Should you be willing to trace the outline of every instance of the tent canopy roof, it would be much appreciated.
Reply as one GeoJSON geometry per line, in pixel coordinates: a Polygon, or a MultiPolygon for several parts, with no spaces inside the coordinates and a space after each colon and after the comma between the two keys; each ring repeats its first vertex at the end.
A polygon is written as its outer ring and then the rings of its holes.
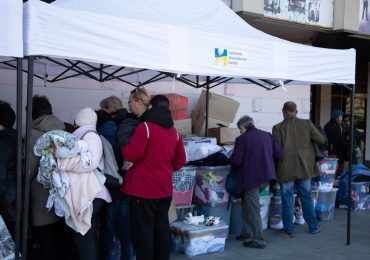
{"type": "Polygon", "coordinates": [[[302,45],[283,40],[264,33],[250,26],[220,0],[127,0],[123,2],[118,0],[58,0],[51,5],[35,0],[30,0],[25,5],[25,55],[32,55],[71,59],[140,69],[144,69],[190,75],[283,80],[286,79],[314,83],[334,83],[355,84],[355,49],[346,50],[326,49],[302,45]]]}
{"type": "Polygon", "coordinates": [[[22,27],[23,15],[22,0],[0,0],[0,56],[13,57],[23,57],[23,34],[22,27]]]}

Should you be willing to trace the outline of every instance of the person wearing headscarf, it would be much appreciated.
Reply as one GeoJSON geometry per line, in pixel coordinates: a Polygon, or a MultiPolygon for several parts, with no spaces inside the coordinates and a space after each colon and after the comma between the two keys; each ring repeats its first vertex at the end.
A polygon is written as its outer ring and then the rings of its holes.
{"type": "Polygon", "coordinates": [[[343,120],[344,114],[340,109],[335,109],[332,113],[330,121],[324,126],[325,133],[327,137],[328,141],[328,149],[329,157],[333,157],[338,158],[338,165],[336,174],[337,178],[345,168],[345,161],[348,161],[348,150],[349,142],[348,140],[349,130],[343,120]]]}

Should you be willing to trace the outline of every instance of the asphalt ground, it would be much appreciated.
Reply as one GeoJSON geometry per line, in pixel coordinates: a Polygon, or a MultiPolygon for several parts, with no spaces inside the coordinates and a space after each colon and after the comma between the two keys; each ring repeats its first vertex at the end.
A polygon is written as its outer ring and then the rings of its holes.
{"type": "Polygon", "coordinates": [[[171,259],[177,260],[184,259],[214,260],[221,259],[278,259],[285,259],[283,260],[296,259],[319,260],[323,259],[328,260],[332,259],[339,260],[343,259],[360,260],[370,259],[370,210],[351,212],[351,219],[350,245],[347,245],[347,210],[335,208],[334,219],[329,222],[321,222],[322,231],[318,234],[313,235],[309,233],[307,225],[296,225],[296,237],[292,238],[282,237],[275,234],[275,230],[268,229],[263,232],[267,243],[265,249],[256,249],[243,247],[242,242],[236,240],[235,237],[229,237],[226,241],[225,251],[218,252],[189,257],[181,253],[171,253],[171,259]]]}

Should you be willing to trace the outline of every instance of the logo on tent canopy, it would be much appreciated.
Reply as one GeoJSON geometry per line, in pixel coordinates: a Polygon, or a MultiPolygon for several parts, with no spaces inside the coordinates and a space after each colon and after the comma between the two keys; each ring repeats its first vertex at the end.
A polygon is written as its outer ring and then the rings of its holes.
{"type": "Polygon", "coordinates": [[[244,65],[245,67],[247,60],[247,51],[243,50],[233,50],[221,48],[215,48],[215,62],[214,60],[215,65],[226,66],[237,66],[244,65]]]}
{"type": "Polygon", "coordinates": [[[215,63],[216,65],[220,65],[227,66],[228,64],[228,53],[227,49],[217,48],[215,48],[215,63]]]}

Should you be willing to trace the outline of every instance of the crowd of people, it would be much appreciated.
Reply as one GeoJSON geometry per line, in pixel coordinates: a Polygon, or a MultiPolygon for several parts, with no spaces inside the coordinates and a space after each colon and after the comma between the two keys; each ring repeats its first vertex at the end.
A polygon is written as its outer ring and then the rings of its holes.
{"type": "MultiPolygon", "coordinates": [[[[128,104],[129,111],[124,107],[119,97],[111,96],[101,100],[97,112],[87,106],[75,115],[74,126],[64,123],[53,114],[52,106],[46,96],[33,96],[31,146],[38,146],[41,138],[49,133],[71,132],[76,143],[86,148],[77,153],[62,157],[57,144],[51,144],[46,152],[55,163],[52,168],[67,177],[69,184],[59,205],[55,203],[55,197],[40,179],[40,173],[45,167],[45,160],[32,154],[30,165],[30,217],[32,240],[39,249],[39,259],[110,259],[112,251],[119,243],[121,253],[120,259],[152,259],[170,259],[170,234],[168,214],[172,198],[172,173],[185,165],[186,157],[182,140],[175,127],[169,108],[169,100],[163,95],[152,96],[143,88],[136,88],[130,92],[128,104]],[[123,182],[118,184],[103,172],[105,160],[104,139],[109,142],[123,182]],[[49,210],[45,205],[50,205],[52,199],[57,210],[49,210]]],[[[293,219],[295,190],[301,201],[303,214],[311,234],[318,234],[321,230],[316,218],[311,193],[311,179],[319,174],[316,164],[314,144],[323,146],[325,154],[339,158],[340,162],[348,159],[345,149],[348,145],[348,131],[343,121],[343,113],[337,109],[324,131],[320,131],[311,121],[297,117],[297,104],[288,100],[282,109],[284,120],[273,127],[272,134],[256,128],[252,117],[244,116],[236,123],[241,135],[236,140],[230,163],[235,167],[237,174],[237,190],[241,197],[244,227],[237,239],[243,241],[244,246],[252,248],[263,248],[267,245],[263,235],[260,215],[259,192],[271,181],[277,180],[281,187],[283,228],[277,234],[289,237],[295,237],[293,219]]],[[[16,132],[13,128],[16,116],[10,104],[0,101],[0,170],[1,214],[10,231],[14,236],[16,186],[16,132]]]]}
{"type": "MultiPolygon", "coordinates": [[[[295,197],[296,192],[301,203],[304,219],[308,226],[308,231],[312,234],[317,234],[322,230],[318,223],[311,194],[312,190],[311,179],[320,174],[316,162],[325,157],[337,158],[340,162],[337,171],[337,178],[344,169],[344,164],[349,158],[349,129],[343,122],[343,112],[339,110],[334,111],[331,119],[323,128],[317,127],[308,119],[301,119],[296,116],[298,112],[296,103],[289,101],[283,105],[282,112],[284,118],[282,122],[273,126],[272,134],[258,129],[254,125],[254,120],[248,116],[243,116],[237,123],[241,135],[236,138],[233,154],[230,162],[237,170],[237,192],[241,198],[243,218],[244,225],[241,233],[235,239],[243,241],[243,246],[251,248],[265,248],[266,242],[263,236],[260,214],[259,192],[263,190],[269,182],[276,180],[280,185],[282,205],[282,215],[283,229],[278,230],[275,234],[291,238],[295,237],[294,217],[295,197]]],[[[356,130],[355,135],[355,145],[361,140],[362,136],[356,130]]]]}
{"type": "MultiPolygon", "coordinates": [[[[169,101],[165,96],[159,95],[152,98],[144,88],[136,88],[130,92],[128,105],[130,112],[125,109],[120,98],[113,96],[104,99],[99,103],[100,109],[96,111],[89,107],[82,109],[75,115],[74,126],[63,122],[54,115],[51,104],[46,96],[34,96],[32,108],[32,127],[30,143],[37,150],[47,136],[55,141],[42,154],[50,157],[31,156],[30,169],[30,199],[31,243],[39,249],[37,259],[111,259],[113,250],[118,243],[121,251],[120,259],[165,259],[170,258],[170,235],[168,214],[172,198],[172,173],[184,165],[186,158],[182,140],[174,125],[169,107],[169,101]],[[58,171],[62,184],[67,179],[69,184],[58,204],[56,198],[40,179],[39,172],[44,172],[51,160],[53,174],[58,171]],[[109,142],[120,173],[124,180],[122,185],[109,180],[109,175],[103,174],[105,165],[105,151],[103,138],[109,142]],[[82,147],[78,153],[72,153],[72,149],[67,151],[69,156],[61,156],[72,143],[82,147]],[[46,207],[52,201],[56,210],[51,210],[46,207]],[[72,141],[70,135],[57,136],[67,131],[73,135],[72,141]],[[59,142],[64,142],[62,151],[59,142]]],[[[0,141],[3,148],[0,155],[1,193],[1,214],[12,235],[14,235],[16,186],[16,161],[17,157],[16,132],[13,128],[16,115],[8,103],[0,102],[0,141]]]]}

